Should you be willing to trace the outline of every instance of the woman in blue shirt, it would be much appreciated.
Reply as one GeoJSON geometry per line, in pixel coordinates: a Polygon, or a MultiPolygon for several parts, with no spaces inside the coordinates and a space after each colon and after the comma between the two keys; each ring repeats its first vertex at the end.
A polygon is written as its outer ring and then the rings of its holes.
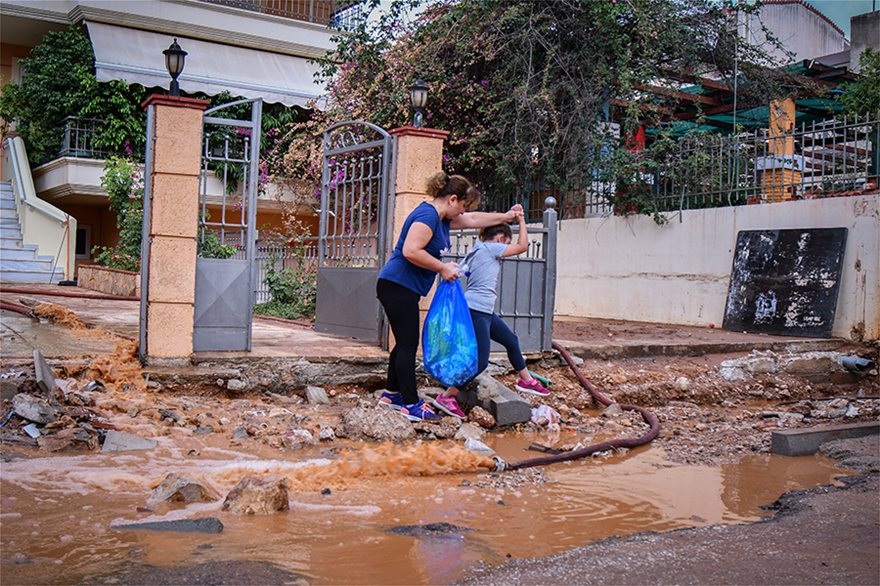
{"type": "Polygon", "coordinates": [[[399,410],[412,421],[440,418],[432,408],[419,398],[416,387],[415,362],[419,339],[419,300],[430,292],[436,273],[446,280],[458,279],[458,265],[454,262],[444,262],[440,259],[449,247],[449,229],[481,228],[514,220],[523,207],[518,204],[505,213],[469,212],[479,203],[480,193],[465,177],[438,172],[428,180],[427,192],[433,199],[429,202],[424,202],[411,212],[404,223],[397,245],[379,275],[377,285],[377,297],[382,304],[396,341],[389,358],[386,390],[380,397],[380,403],[399,410]]]}

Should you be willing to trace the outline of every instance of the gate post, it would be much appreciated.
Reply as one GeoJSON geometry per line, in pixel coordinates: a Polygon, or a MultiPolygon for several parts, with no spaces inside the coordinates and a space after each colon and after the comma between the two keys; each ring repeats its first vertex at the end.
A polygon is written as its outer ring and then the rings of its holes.
{"type": "Polygon", "coordinates": [[[557,212],[555,208],[557,204],[556,199],[551,196],[545,199],[545,210],[543,214],[543,226],[546,230],[543,239],[543,247],[545,259],[545,270],[543,307],[542,350],[549,352],[552,348],[552,332],[555,307],[556,276],[557,240],[557,212]]]}
{"type": "Polygon", "coordinates": [[[193,336],[199,180],[201,161],[202,113],[209,105],[209,101],[153,94],[142,104],[148,111],[147,153],[145,174],[144,225],[141,265],[142,277],[140,335],[140,358],[188,359],[193,351],[193,336]]]}
{"type": "MultiPolygon", "coordinates": [[[[421,203],[427,200],[426,184],[429,177],[442,170],[442,157],[444,142],[449,135],[450,131],[409,126],[405,126],[388,131],[394,138],[394,192],[391,207],[393,211],[390,221],[387,259],[396,244],[407,216],[421,203]]],[[[433,297],[433,290],[420,301],[420,324],[423,322],[433,297]]],[[[388,330],[388,339],[393,336],[388,330]]]]}

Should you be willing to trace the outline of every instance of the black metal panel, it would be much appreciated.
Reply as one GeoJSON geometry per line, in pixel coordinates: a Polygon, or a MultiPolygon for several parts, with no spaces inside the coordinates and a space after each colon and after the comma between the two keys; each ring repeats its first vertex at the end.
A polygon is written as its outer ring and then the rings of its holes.
{"type": "Polygon", "coordinates": [[[325,267],[318,271],[317,286],[317,296],[319,300],[316,310],[315,331],[339,335],[378,342],[380,333],[379,326],[380,305],[376,297],[376,282],[379,272],[379,268],[337,268],[325,267]]]}
{"type": "Polygon", "coordinates": [[[728,330],[782,335],[792,335],[812,337],[831,337],[847,237],[847,228],[828,228],[824,229],[798,229],[739,232],[734,256],[723,327],[728,330]]]}

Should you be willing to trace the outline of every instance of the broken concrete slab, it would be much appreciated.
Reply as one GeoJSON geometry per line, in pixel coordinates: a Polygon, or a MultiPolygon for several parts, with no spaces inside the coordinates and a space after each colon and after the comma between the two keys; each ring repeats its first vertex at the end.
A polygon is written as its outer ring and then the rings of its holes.
{"type": "Polygon", "coordinates": [[[801,429],[774,431],[771,438],[771,452],[778,454],[792,456],[807,455],[815,453],[823,443],[834,440],[858,438],[880,433],[880,422],[870,422],[853,424],[817,427],[801,429]]]}
{"type": "Polygon", "coordinates": [[[143,450],[155,448],[158,444],[158,440],[145,438],[122,431],[108,430],[105,439],[101,452],[111,452],[135,450],[143,450]]]}
{"type": "Polygon", "coordinates": [[[360,401],[358,405],[344,415],[337,435],[352,438],[368,438],[376,440],[402,441],[414,437],[416,433],[408,419],[402,414],[390,408],[365,401],[360,401]]]}
{"type": "Polygon", "coordinates": [[[307,401],[310,405],[325,404],[329,404],[329,398],[324,388],[317,386],[306,386],[305,391],[307,401]]]}
{"type": "Polygon", "coordinates": [[[24,419],[42,425],[50,423],[58,419],[60,415],[58,410],[41,397],[37,397],[26,393],[19,393],[13,397],[12,404],[12,408],[15,414],[24,419]]]}
{"type": "Polygon", "coordinates": [[[55,377],[54,371],[51,369],[40,351],[35,349],[33,353],[34,366],[37,384],[40,389],[45,393],[49,395],[53,395],[56,388],[55,377]]]}
{"type": "Polygon", "coordinates": [[[495,419],[497,425],[504,426],[529,421],[531,414],[531,407],[530,403],[487,374],[482,373],[475,380],[459,393],[458,399],[461,404],[470,408],[479,405],[488,411],[495,419]]]}
{"type": "Polygon", "coordinates": [[[111,525],[111,528],[121,530],[148,530],[153,531],[176,532],[222,533],[224,527],[222,523],[219,519],[211,517],[203,518],[176,520],[127,524],[121,525],[111,525]]]}

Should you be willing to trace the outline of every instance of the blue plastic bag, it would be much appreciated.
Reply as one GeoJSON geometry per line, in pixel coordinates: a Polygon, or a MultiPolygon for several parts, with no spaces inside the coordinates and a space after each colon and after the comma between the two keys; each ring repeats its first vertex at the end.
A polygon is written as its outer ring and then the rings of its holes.
{"type": "Polygon", "coordinates": [[[445,386],[461,386],[477,374],[478,362],[478,348],[472,320],[460,281],[446,281],[441,279],[429,309],[422,333],[422,344],[424,365],[427,372],[445,386]]]}

